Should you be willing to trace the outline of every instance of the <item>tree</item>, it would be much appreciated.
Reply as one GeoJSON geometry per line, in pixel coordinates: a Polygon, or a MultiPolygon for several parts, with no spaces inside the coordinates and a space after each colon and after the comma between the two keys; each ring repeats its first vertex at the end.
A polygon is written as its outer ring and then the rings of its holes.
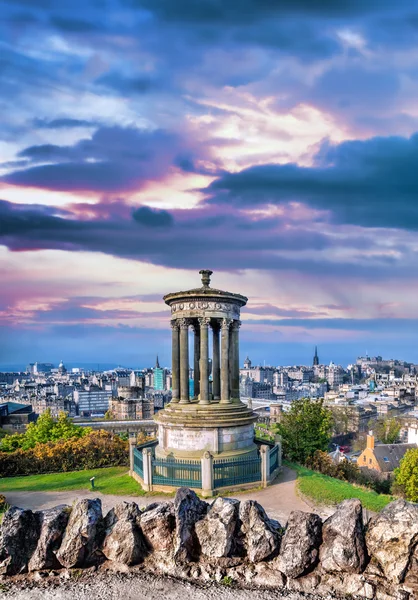
{"type": "Polygon", "coordinates": [[[375,434],[377,439],[384,444],[392,444],[396,442],[399,436],[401,425],[395,418],[387,418],[383,419],[379,419],[375,422],[374,429],[375,434]]]}
{"type": "Polygon", "coordinates": [[[304,464],[308,458],[314,454],[316,450],[327,451],[331,437],[332,423],[332,414],[330,410],[324,406],[324,399],[316,400],[312,400],[308,398],[303,398],[293,402],[289,411],[283,414],[281,422],[276,425],[276,429],[282,438],[283,448],[285,456],[289,459],[304,464]]]}
{"type": "Polygon", "coordinates": [[[47,409],[44,413],[39,416],[36,422],[29,423],[25,433],[8,435],[3,438],[0,443],[0,451],[9,452],[13,452],[19,448],[26,450],[33,448],[38,444],[74,438],[80,438],[92,432],[91,428],[85,428],[75,425],[65,412],[61,412],[56,420],[51,414],[51,410],[47,409]]]}
{"type": "Polygon", "coordinates": [[[55,422],[52,416],[50,408],[39,416],[36,422],[32,422],[29,424],[25,433],[25,439],[22,446],[24,450],[34,447],[37,443],[45,443],[51,440],[51,435],[55,422]]]}
{"type": "Polygon", "coordinates": [[[407,451],[401,461],[398,469],[395,469],[395,486],[399,488],[405,495],[408,500],[414,502],[418,502],[418,448],[414,448],[407,451]]]}
{"type": "Polygon", "coordinates": [[[331,409],[333,420],[333,430],[336,435],[345,435],[354,430],[355,426],[356,411],[353,407],[347,406],[336,406],[331,409]]]}
{"type": "Polygon", "coordinates": [[[113,420],[115,419],[114,415],[110,409],[108,409],[105,414],[104,416],[105,420],[113,420]]]}

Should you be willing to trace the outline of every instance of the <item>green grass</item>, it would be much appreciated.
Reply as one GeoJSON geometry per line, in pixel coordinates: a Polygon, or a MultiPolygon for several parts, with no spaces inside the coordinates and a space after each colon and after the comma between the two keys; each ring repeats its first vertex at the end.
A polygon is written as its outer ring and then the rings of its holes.
{"type": "Polygon", "coordinates": [[[145,493],[137,482],[128,475],[126,467],[113,467],[107,468],[60,473],[24,476],[4,478],[0,478],[0,493],[7,494],[8,491],[60,491],[83,490],[91,490],[90,478],[95,476],[95,490],[104,494],[144,496],[145,493]]]}
{"type": "Polygon", "coordinates": [[[394,499],[392,496],[377,493],[371,490],[315,472],[297,464],[286,461],[286,465],[297,472],[298,477],[297,486],[302,495],[312,500],[317,504],[334,505],[339,503],[346,499],[357,498],[362,502],[363,507],[374,512],[378,512],[394,499]]]}

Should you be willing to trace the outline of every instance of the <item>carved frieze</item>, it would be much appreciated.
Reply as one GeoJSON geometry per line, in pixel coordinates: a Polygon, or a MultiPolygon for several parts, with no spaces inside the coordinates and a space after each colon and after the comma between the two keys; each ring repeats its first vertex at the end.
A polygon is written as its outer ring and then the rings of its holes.
{"type": "Polygon", "coordinates": [[[173,302],[171,305],[171,310],[172,314],[184,312],[195,311],[225,313],[229,315],[233,315],[238,319],[240,315],[240,306],[234,303],[203,300],[193,300],[189,302],[173,302]]]}

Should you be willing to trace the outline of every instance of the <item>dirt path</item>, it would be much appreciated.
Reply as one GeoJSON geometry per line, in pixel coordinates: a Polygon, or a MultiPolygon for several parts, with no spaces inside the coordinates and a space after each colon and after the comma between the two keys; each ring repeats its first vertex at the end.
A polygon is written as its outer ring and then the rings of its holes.
{"type": "MultiPolygon", "coordinates": [[[[139,506],[144,506],[154,502],[166,500],[165,496],[152,496],[144,497],[119,495],[106,495],[93,491],[82,490],[78,491],[48,492],[5,492],[6,498],[9,504],[33,510],[39,510],[52,507],[61,504],[71,504],[79,498],[101,498],[104,513],[106,512],[118,502],[122,500],[137,502],[139,506]]],[[[312,508],[296,494],[296,473],[287,467],[283,467],[283,470],[274,484],[265,489],[235,494],[240,500],[252,499],[257,500],[271,517],[276,519],[283,524],[288,520],[289,515],[292,510],[301,510],[307,512],[312,512],[312,508]]],[[[322,516],[328,516],[333,510],[319,509],[318,513],[322,516]]]]}
{"type": "MultiPolygon", "coordinates": [[[[236,589],[214,584],[202,587],[190,583],[162,577],[153,577],[141,574],[130,577],[115,575],[98,574],[86,581],[65,581],[60,585],[49,586],[45,581],[37,584],[29,584],[24,590],[14,585],[4,592],[0,591],[0,597],[9,600],[151,600],[278,600],[285,598],[289,600],[307,600],[305,595],[294,592],[288,592],[284,594],[275,590],[248,590],[236,589]]],[[[324,600],[318,596],[312,595],[309,600],[324,600]]],[[[331,595],[327,595],[327,600],[335,597],[331,595]]]]}

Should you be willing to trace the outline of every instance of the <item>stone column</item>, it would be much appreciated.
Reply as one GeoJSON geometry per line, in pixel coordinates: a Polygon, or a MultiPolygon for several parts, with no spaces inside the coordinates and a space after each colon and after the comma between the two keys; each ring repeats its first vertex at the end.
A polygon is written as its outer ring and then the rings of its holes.
{"type": "Polygon", "coordinates": [[[194,396],[198,398],[200,391],[200,331],[199,322],[193,322],[194,340],[194,396]]]}
{"type": "Polygon", "coordinates": [[[213,458],[210,452],[206,451],[201,459],[201,466],[202,488],[202,497],[213,497],[213,458]]]}
{"type": "Polygon", "coordinates": [[[239,385],[240,378],[239,369],[239,328],[241,324],[239,320],[234,320],[232,324],[231,333],[231,338],[230,342],[232,347],[231,356],[231,396],[234,401],[239,401],[240,394],[239,385]]]}
{"type": "Polygon", "coordinates": [[[209,318],[199,318],[200,332],[200,403],[205,405],[209,404],[209,379],[208,358],[209,360],[208,351],[208,331],[210,320],[209,318]]]}
{"type": "Polygon", "coordinates": [[[221,333],[221,398],[220,402],[223,404],[227,404],[231,402],[230,398],[229,379],[229,331],[231,320],[232,319],[222,318],[221,333]]]}
{"type": "Polygon", "coordinates": [[[213,343],[213,349],[212,372],[212,391],[214,400],[220,400],[220,335],[220,328],[218,320],[212,321],[213,343]]]}
{"type": "Polygon", "coordinates": [[[261,461],[261,480],[263,488],[267,487],[269,481],[270,475],[270,457],[269,448],[267,445],[263,445],[260,447],[261,461]]]}
{"type": "Polygon", "coordinates": [[[174,403],[178,403],[180,396],[180,360],[179,343],[180,345],[179,336],[179,325],[177,320],[171,321],[172,333],[172,400],[170,400],[174,403]]]}
{"type": "Polygon", "coordinates": [[[134,451],[136,447],[136,434],[135,437],[129,437],[129,453],[130,469],[129,473],[131,477],[134,471],[134,451]]]}
{"type": "Polygon", "coordinates": [[[189,346],[188,337],[189,321],[185,318],[180,319],[180,404],[187,404],[190,402],[189,393],[189,346]]]}
{"type": "Polygon", "coordinates": [[[142,452],[143,452],[143,489],[146,491],[152,491],[152,456],[150,448],[144,448],[142,452]]]}

